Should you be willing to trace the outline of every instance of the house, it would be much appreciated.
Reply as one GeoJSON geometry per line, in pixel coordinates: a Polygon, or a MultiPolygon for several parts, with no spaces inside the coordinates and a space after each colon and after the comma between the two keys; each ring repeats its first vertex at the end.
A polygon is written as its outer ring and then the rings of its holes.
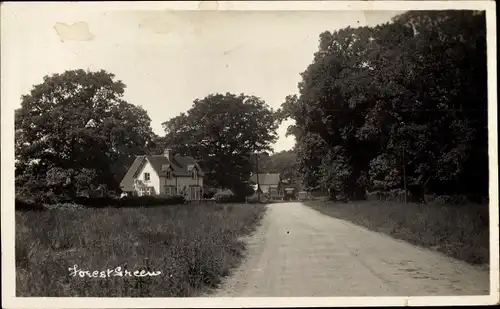
{"type": "MultiPolygon", "coordinates": [[[[277,194],[281,194],[282,189],[282,185],[280,179],[280,174],[276,173],[277,174],[264,173],[266,174],[258,174],[258,182],[262,192],[264,193],[277,194]]],[[[257,189],[257,174],[253,174],[250,178],[250,182],[255,185],[254,186],[255,190],[257,189]]]]}
{"type": "Polygon", "coordinates": [[[203,192],[203,178],[204,174],[202,170],[195,160],[191,157],[186,156],[174,155],[172,149],[166,149],[163,155],[155,155],[137,156],[129,169],[120,184],[122,191],[128,194],[136,194],[140,196],[147,195],[164,195],[168,196],[179,195],[184,195],[187,200],[198,200],[202,198],[203,192]]]}

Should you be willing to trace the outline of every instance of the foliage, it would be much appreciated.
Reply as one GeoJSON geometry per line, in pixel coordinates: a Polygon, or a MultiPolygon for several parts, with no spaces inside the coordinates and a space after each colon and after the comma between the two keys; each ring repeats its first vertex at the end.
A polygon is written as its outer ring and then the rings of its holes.
{"type": "Polygon", "coordinates": [[[75,199],[75,203],[94,208],[119,207],[149,207],[154,206],[177,205],[185,203],[185,197],[180,195],[175,196],[167,196],[163,197],[157,196],[130,196],[122,198],[102,197],[87,198],[85,197],[79,197],[75,199]]]}
{"type": "Polygon", "coordinates": [[[230,190],[224,190],[215,193],[214,197],[217,203],[230,203],[235,202],[238,197],[230,190]]]}
{"type": "Polygon", "coordinates": [[[470,196],[487,196],[488,181],[487,150],[487,99],[485,21],[484,12],[460,11],[412,11],[396,17],[392,22],[374,27],[347,28],[321,34],[318,52],[314,56],[314,60],[302,75],[298,95],[287,97],[278,113],[280,119],[291,118],[297,122],[287,130],[295,136],[299,170],[307,186],[334,187],[355,199],[364,197],[365,188],[386,190],[403,187],[403,172],[407,177],[407,185],[416,202],[421,201],[425,190],[438,194],[455,194],[461,192],[470,196]]]}
{"type": "Polygon", "coordinates": [[[203,198],[208,199],[214,198],[215,194],[219,191],[217,189],[206,186],[204,186],[203,193],[203,198]]]}
{"type": "Polygon", "coordinates": [[[114,75],[103,70],[96,72],[72,70],[63,73],[45,76],[42,83],[34,86],[28,94],[22,97],[21,107],[15,111],[15,131],[16,187],[23,194],[45,191],[56,197],[75,196],[82,191],[91,191],[104,183],[108,188],[117,190],[119,181],[126,171],[124,164],[135,155],[144,153],[152,144],[154,136],[150,127],[150,119],[145,110],[122,100],[125,86],[121,81],[114,80],[114,75]]]}
{"type": "Polygon", "coordinates": [[[257,203],[266,204],[270,202],[271,202],[271,200],[269,194],[263,193],[259,194],[255,193],[250,196],[247,197],[247,201],[245,201],[249,204],[253,204],[257,203]]]}
{"type": "Polygon", "coordinates": [[[16,198],[15,201],[15,210],[18,211],[43,211],[47,209],[42,205],[42,204],[31,201],[28,201],[16,198]]]}
{"type": "Polygon", "coordinates": [[[28,200],[18,199],[15,200],[16,210],[23,211],[27,211],[36,210],[41,211],[46,209],[75,208],[83,207],[90,208],[104,208],[143,207],[164,206],[185,204],[186,200],[184,196],[178,195],[174,196],[132,196],[121,198],[116,198],[107,196],[99,197],[86,197],[80,196],[64,202],[42,203],[28,200]]]}
{"type": "Polygon", "coordinates": [[[264,101],[254,96],[227,94],[212,94],[202,99],[196,99],[191,109],[163,123],[166,134],[163,143],[174,149],[177,153],[191,156],[198,160],[205,172],[204,182],[209,186],[219,188],[230,188],[235,194],[245,196],[247,189],[245,183],[248,179],[253,168],[251,157],[253,153],[271,150],[270,145],[276,141],[277,137],[276,131],[278,126],[274,112],[264,101]]]}

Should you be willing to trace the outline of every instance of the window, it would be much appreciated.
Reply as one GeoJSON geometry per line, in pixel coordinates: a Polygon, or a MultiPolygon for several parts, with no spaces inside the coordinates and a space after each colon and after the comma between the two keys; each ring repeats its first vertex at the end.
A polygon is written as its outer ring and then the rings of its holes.
{"type": "Polygon", "coordinates": [[[150,173],[144,173],[144,180],[146,181],[150,181],[150,173]]]}
{"type": "Polygon", "coordinates": [[[166,173],[166,177],[167,179],[171,179],[171,175],[172,177],[171,172],[172,171],[167,171],[166,173]]]}
{"type": "Polygon", "coordinates": [[[201,187],[197,186],[191,186],[190,189],[190,200],[197,200],[201,199],[201,187]]]}
{"type": "Polygon", "coordinates": [[[197,173],[196,169],[193,169],[192,172],[192,179],[197,179],[197,173]]]}
{"type": "Polygon", "coordinates": [[[153,187],[143,187],[139,189],[138,194],[140,196],[148,196],[153,195],[154,190],[153,187]]]}
{"type": "Polygon", "coordinates": [[[172,196],[177,194],[176,189],[176,187],[174,186],[165,186],[165,194],[168,196],[172,196]]]}

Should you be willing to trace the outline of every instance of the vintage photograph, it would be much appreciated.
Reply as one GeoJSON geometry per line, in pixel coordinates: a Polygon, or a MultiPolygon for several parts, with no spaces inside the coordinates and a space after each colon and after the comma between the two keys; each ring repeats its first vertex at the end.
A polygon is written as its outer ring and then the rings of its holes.
{"type": "Polygon", "coordinates": [[[13,214],[2,221],[2,268],[11,267],[8,285],[18,303],[44,297],[137,298],[217,298],[331,297],[330,306],[336,306],[335,297],[406,297],[406,303],[414,297],[487,297],[476,304],[498,302],[498,251],[498,244],[492,249],[490,235],[498,229],[498,219],[497,171],[491,169],[496,146],[496,69],[491,63],[489,31],[486,6],[455,8],[420,8],[361,6],[357,9],[301,10],[237,9],[239,3],[203,1],[188,9],[134,8],[106,8],[104,4],[50,3],[2,4],[2,170],[2,217],[13,214]],[[5,251],[12,252],[12,265],[6,264],[5,251]],[[14,227],[4,232],[4,221],[14,227]]]}

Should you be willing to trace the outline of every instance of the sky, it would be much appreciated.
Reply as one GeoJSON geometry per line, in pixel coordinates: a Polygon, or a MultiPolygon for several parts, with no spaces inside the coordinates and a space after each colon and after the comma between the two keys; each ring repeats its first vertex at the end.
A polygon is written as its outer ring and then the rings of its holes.
{"type": "MultiPolygon", "coordinates": [[[[300,75],[312,61],[313,55],[317,50],[319,34],[324,31],[334,31],[348,26],[355,27],[383,23],[402,11],[197,11],[170,11],[166,10],[134,11],[92,11],[63,8],[54,10],[52,6],[38,4],[10,14],[2,14],[2,59],[2,79],[7,79],[8,87],[2,87],[4,99],[19,107],[21,95],[29,93],[33,85],[41,83],[44,76],[72,69],[108,70],[127,85],[124,98],[130,103],[141,106],[149,113],[153,130],[159,135],[163,135],[161,123],[189,109],[194,99],[204,97],[212,93],[243,93],[260,97],[273,109],[279,108],[287,95],[296,94],[300,75]],[[76,25],[69,29],[65,25],[76,25]]],[[[278,129],[279,138],[274,147],[274,152],[291,149],[295,142],[293,137],[284,137],[289,120],[278,129]]]]}

